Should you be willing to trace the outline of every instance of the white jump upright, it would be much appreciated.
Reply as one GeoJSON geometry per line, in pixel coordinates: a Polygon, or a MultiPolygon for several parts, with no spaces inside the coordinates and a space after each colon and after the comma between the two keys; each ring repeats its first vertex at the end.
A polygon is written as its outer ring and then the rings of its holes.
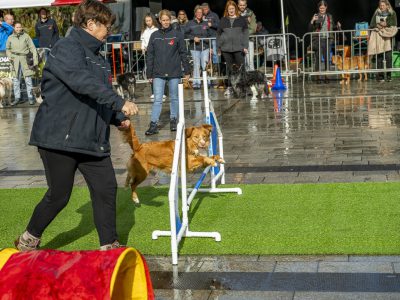
{"type": "MultiPolygon", "coordinates": [[[[216,167],[207,167],[203,172],[201,177],[198,181],[193,189],[188,189],[191,193],[188,198],[188,209],[194,197],[197,192],[222,193],[236,193],[240,195],[242,194],[242,190],[239,188],[222,188],[217,186],[219,179],[221,184],[225,184],[225,168],[224,163],[216,167]],[[210,185],[212,186],[209,188],[200,188],[200,187],[208,172],[210,172],[211,178],[210,185]]],[[[208,89],[207,72],[203,71],[204,104],[206,113],[205,122],[213,126],[213,129],[211,135],[210,144],[208,152],[209,156],[218,155],[222,158],[224,157],[223,152],[223,137],[222,132],[217,120],[212,103],[209,97],[208,89]]]]}
{"type": "Polygon", "coordinates": [[[189,230],[188,210],[186,176],[186,149],[185,126],[184,112],[183,89],[183,85],[179,83],[179,119],[175,141],[174,155],[169,193],[170,225],[170,231],[163,231],[157,230],[152,232],[152,239],[157,239],[161,236],[171,236],[171,244],[172,262],[173,266],[178,264],[178,246],[183,237],[206,237],[213,238],[217,241],[221,241],[221,235],[217,232],[193,232],[189,230]],[[182,214],[180,217],[179,206],[179,170],[181,177],[181,202],[182,214]]]}

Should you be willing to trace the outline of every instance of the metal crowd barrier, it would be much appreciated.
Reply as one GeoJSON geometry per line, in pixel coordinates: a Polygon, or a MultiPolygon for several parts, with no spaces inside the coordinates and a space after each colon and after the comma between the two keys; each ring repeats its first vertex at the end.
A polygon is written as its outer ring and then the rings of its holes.
{"type": "MultiPolygon", "coordinates": [[[[250,41],[254,46],[254,68],[249,68],[264,72],[269,77],[273,77],[273,65],[278,62],[282,68],[282,75],[285,76],[299,75],[300,71],[299,47],[300,39],[293,34],[289,33],[284,35],[280,34],[258,35],[254,35],[250,36],[250,41]],[[286,40],[286,49],[284,49],[284,37],[286,40]]],[[[106,44],[104,50],[104,55],[111,65],[113,78],[116,79],[116,76],[125,72],[131,72],[135,74],[138,83],[143,82],[147,82],[146,69],[146,53],[141,50],[141,41],[129,41],[127,42],[115,42],[106,44]]],[[[210,80],[218,80],[226,78],[226,74],[225,69],[221,63],[221,57],[218,53],[215,38],[202,38],[196,48],[194,42],[185,38],[188,59],[193,69],[194,65],[194,60],[193,55],[200,55],[204,51],[203,55],[207,55],[207,64],[200,67],[195,77],[192,71],[191,80],[202,80],[201,73],[204,67],[207,71],[210,80]],[[213,48],[213,52],[208,50],[213,48]],[[197,50],[197,53],[192,52],[197,50]]]]}
{"type": "MultiPolygon", "coordinates": [[[[310,32],[305,34],[302,39],[291,33],[283,34],[254,35],[250,36],[250,42],[254,47],[253,59],[254,63],[254,69],[261,71],[269,77],[273,77],[273,64],[278,63],[281,67],[281,76],[303,76],[303,81],[306,77],[354,74],[360,73],[358,66],[354,65],[361,57],[365,57],[362,73],[400,72],[400,60],[398,63],[396,58],[400,58],[400,52],[391,63],[383,59],[383,66],[378,68],[378,55],[366,57],[372,29],[363,30],[347,30],[323,32],[310,32]],[[344,57],[341,64],[334,62],[332,58],[337,56],[344,57]],[[344,65],[350,60],[350,69],[344,65]]],[[[113,78],[125,72],[133,72],[136,76],[138,83],[147,82],[146,69],[146,53],[141,50],[141,41],[122,42],[106,43],[104,56],[109,60],[112,70],[113,78]]],[[[202,55],[207,55],[207,65],[199,67],[199,71],[192,75],[191,80],[201,80],[201,72],[204,66],[208,72],[209,80],[226,79],[225,69],[221,63],[221,56],[215,54],[215,38],[200,39],[200,46],[196,48],[193,42],[188,39],[185,40],[188,58],[193,68],[194,64],[193,54],[200,55],[202,51],[207,51],[202,55]],[[206,49],[213,49],[212,53],[206,49]],[[196,54],[191,51],[198,50],[196,54]]],[[[395,43],[392,41],[391,46],[393,51],[395,43]]]]}
{"type": "MultiPolygon", "coordinates": [[[[301,71],[304,80],[306,76],[310,77],[315,76],[343,75],[347,74],[370,73],[383,73],[387,72],[400,71],[400,65],[391,59],[388,63],[383,54],[377,54],[368,56],[368,45],[371,41],[371,33],[375,29],[365,29],[361,30],[346,30],[323,32],[311,32],[304,35],[302,41],[303,63],[301,71]],[[378,67],[378,61],[380,55],[383,56],[382,67],[378,67]]],[[[392,37],[390,53],[386,54],[391,56],[395,45],[394,41],[395,37],[392,37]]]]}

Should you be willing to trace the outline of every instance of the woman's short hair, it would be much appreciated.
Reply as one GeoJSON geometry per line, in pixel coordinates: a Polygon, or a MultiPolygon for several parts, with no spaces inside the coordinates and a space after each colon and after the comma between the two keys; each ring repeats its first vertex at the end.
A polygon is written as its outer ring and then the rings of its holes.
{"type": "Polygon", "coordinates": [[[170,19],[171,19],[171,12],[168,10],[164,9],[160,11],[159,14],[159,19],[161,19],[161,17],[165,15],[166,16],[170,19]]]}
{"type": "Polygon", "coordinates": [[[230,6],[234,6],[235,8],[235,15],[237,16],[241,15],[239,14],[239,10],[238,7],[235,1],[229,0],[230,1],[226,1],[228,2],[226,3],[224,12],[223,16],[226,17],[228,16],[228,7],[230,6]]]}
{"type": "Polygon", "coordinates": [[[202,10],[202,6],[200,5],[196,5],[194,9],[194,13],[196,13],[196,11],[200,9],[201,10],[202,10]]]}
{"type": "Polygon", "coordinates": [[[99,1],[95,0],[84,0],[77,8],[74,18],[74,22],[75,26],[85,28],[89,20],[94,20],[92,21],[98,22],[104,25],[112,25],[115,21],[116,18],[111,9],[99,1]]]}

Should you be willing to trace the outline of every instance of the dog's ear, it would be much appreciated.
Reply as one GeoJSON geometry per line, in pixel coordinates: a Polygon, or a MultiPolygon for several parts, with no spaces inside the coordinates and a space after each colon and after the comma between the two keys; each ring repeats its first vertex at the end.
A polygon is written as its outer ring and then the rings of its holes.
{"type": "Polygon", "coordinates": [[[210,132],[208,133],[211,133],[213,128],[213,126],[208,124],[204,124],[201,126],[210,132]]]}
{"type": "Polygon", "coordinates": [[[194,129],[194,127],[188,127],[190,128],[186,128],[185,131],[186,138],[189,138],[191,135],[194,129]]]}

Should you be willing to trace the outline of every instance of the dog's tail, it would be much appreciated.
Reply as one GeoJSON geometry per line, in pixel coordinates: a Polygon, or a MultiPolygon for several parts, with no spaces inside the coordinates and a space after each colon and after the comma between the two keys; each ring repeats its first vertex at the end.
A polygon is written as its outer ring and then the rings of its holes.
{"type": "Polygon", "coordinates": [[[139,150],[141,146],[141,145],[135,131],[135,129],[131,124],[129,128],[126,130],[122,131],[122,134],[125,142],[129,144],[131,148],[134,152],[139,150]]]}

